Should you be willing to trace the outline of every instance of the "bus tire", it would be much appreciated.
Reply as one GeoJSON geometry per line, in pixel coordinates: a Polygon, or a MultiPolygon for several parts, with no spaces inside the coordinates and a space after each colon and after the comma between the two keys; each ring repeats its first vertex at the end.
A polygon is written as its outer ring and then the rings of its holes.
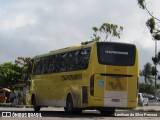
{"type": "Polygon", "coordinates": [[[72,113],[74,111],[73,104],[73,100],[71,95],[68,95],[66,101],[66,107],[64,108],[67,113],[72,113]]]}
{"type": "Polygon", "coordinates": [[[66,101],[66,107],[64,107],[65,112],[75,114],[81,114],[82,113],[82,109],[76,108],[73,107],[73,100],[71,95],[68,95],[66,101]]]}
{"type": "Polygon", "coordinates": [[[107,116],[111,116],[115,114],[115,108],[106,108],[108,109],[103,109],[99,110],[101,114],[102,115],[107,116]]]}
{"type": "Polygon", "coordinates": [[[75,108],[77,109],[74,109],[73,113],[76,114],[81,114],[82,113],[82,109],[81,109],[75,108]]]}
{"type": "Polygon", "coordinates": [[[36,104],[36,99],[34,95],[32,98],[32,102],[33,108],[35,112],[39,112],[41,107],[37,105],[36,104]]]}

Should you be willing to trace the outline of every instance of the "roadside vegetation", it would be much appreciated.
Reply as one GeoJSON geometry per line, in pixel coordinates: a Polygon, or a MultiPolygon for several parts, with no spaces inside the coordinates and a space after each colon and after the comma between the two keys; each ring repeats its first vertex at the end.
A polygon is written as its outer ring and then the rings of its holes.
{"type": "Polygon", "coordinates": [[[8,62],[1,64],[0,65],[0,88],[8,88],[12,90],[13,92],[16,88],[13,87],[13,85],[20,83],[25,83],[24,79],[23,78],[24,73],[27,71],[28,65],[29,62],[31,58],[27,57],[18,57],[13,64],[13,62],[8,62]]]}
{"type": "Polygon", "coordinates": [[[152,59],[151,57],[153,64],[153,65],[150,63],[146,63],[144,66],[143,70],[140,71],[140,75],[143,76],[144,76],[145,81],[146,82],[139,85],[139,90],[140,92],[144,92],[148,93],[153,94],[156,92],[154,91],[160,88],[159,86],[160,86],[158,83],[157,85],[157,80],[160,80],[160,74],[157,68],[158,66],[159,68],[160,62],[160,50],[157,54],[157,42],[160,41],[160,19],[156,16],[155,15],[153,10],[149,8],[152,8],[150,3],[152,1],[146,0],[137,0],[137,2],[140,8],[145,11],[145,12],[149,14],[148,15],[149,17],[147,21],[146,19],[146,23],[145,23],[148,28],[153,41],[154,43],[155,41],[155,55],[153,55],[152,59]]]}

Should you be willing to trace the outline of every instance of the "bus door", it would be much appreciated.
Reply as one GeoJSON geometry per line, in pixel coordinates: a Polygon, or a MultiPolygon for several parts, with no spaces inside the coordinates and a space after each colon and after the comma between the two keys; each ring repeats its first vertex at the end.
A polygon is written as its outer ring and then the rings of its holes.
{"type": "Polygon", "coordinates": [[[113,76],[106,74],[95,74],[94,76],[93,95],[94,97],[101,98],[104,100],[104,106],[108,107],[110,106],[114,107],[112,106],[119,107],[126,107],[127,105],[127,100],[128,96],[127,92],[128,82],[127,84],[128,80],[128,77],[124,76],[117,76],[111,75],[113,76]]]}
{"type": "Polygon", "coordinates": [[[123,107],[127,107],[128,97],[127,88],[128,90],[128,77],[124,76],[114,75],[108,75],[110,76],[106,76],[105,81],[106,79],[106,85],[104,89],[104,106],[108,106],[123,107]]]}

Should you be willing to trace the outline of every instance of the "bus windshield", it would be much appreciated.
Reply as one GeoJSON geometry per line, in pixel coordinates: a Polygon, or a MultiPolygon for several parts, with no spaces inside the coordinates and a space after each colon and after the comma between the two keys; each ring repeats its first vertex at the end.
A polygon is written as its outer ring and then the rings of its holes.
{"type": "Polygon", "coordinates": [[[112,43],[101,42],[97,43],[98,59],[99,63],[102,64],[108,65],[123,66],[133,66],[135,63],[136,49],[135,45],[128,44],[116,43],[112,43]]]}

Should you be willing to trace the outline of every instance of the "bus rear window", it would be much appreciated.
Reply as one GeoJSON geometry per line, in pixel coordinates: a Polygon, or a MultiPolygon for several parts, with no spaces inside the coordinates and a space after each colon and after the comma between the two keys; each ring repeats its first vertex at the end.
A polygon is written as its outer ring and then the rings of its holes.
{"type": "Polygon", "coordinates": [[[98,59],[99,63],[102,64],[108,65],[123,66],[133,66],[135,63],[136,49],[135,45],[119,43],[112,43],[100,42],[98,43],[97,43],[98,59]]]}

